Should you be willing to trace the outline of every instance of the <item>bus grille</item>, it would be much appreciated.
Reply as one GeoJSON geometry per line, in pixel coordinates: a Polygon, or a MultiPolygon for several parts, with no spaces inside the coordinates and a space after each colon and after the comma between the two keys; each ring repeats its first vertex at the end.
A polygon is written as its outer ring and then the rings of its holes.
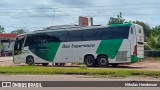
{"type": "Polygon", "coordinates": [[[118,51],[116,58],[116,61],[127,61],[127,51],[118,51]]]}

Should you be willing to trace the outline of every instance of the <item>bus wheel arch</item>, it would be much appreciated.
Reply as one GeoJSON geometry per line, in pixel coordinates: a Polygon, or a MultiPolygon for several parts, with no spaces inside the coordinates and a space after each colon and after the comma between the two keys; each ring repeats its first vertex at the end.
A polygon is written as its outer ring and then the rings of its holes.
{"type": "Polygon", "coordinates": [[[42,66],[48,66],[50,64],[48,63],[42,63],[42,66]]]}
{"type": "Polygon", "coordinates": [[[84,64],[88,67],[92,67],[96,66],[96,60],[94,56],[95,55],[90,54],[86,54],[84,57],[84,64]]]}
{"type": "Polygon", "coordinates": [[[29,65],[34,65],[35,61],[34,63],[34,57],[31,55],[30,55],[26,57],[26,63],[29,65]]]}
{"type": "Polygon", "coordinates": [[[108,56],[105,54],[99,54],[97,57],[98,66],[101,67],[108,67],[109,65],[108,56]]]}

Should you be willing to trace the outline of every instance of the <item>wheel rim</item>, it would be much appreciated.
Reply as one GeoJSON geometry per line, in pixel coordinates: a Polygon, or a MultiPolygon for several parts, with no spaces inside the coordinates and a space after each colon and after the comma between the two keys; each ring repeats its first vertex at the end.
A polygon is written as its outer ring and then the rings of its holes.
{"type": "Polygon", "coordinates": [[[33,64],[33,59],[31,58],[28,59],[28,64],[33,64]]]}
{"type": "Polygon", "coordinates": [[[107,59],[106,58],[102,58],[100,61],[101,65],[106,65],[107,61],[107,59]]]}
{"type": "Polygon", "coordinates": [[[92,59],[87,59],[87,64],[90,65],[94,62],[93,61],[92,59]]]}

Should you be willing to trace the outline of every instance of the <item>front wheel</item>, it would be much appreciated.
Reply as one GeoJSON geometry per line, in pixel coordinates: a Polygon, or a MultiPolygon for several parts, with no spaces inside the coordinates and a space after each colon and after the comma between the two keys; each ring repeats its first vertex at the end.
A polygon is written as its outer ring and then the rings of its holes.
{"type": "Polygon", "coordinates": [[[26,59],[26,63],[31,66],[32,65],[34,65],[34,60],[33,56],[28,56],[26,59]]]}
{"type": "Polygon", "coordinates": [[[105,67],[109,66],[108,59],[108,57],[104,55],[101,55],[98,59],[98,66],[101,67],[105,67]]]}

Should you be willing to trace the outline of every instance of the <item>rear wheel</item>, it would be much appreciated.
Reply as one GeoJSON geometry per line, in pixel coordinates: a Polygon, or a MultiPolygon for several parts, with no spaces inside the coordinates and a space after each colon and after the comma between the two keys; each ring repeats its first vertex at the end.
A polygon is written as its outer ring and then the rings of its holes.
{"type": "Polygon", "coordinates": [[[65,66],[65,63],[60,63],[60,66],[65,66]]]}
{"type": "Polygon", "coordinates": [[[101,67],[105,67],[109,66],[108,59],[109,58],[105,55],[100,55],[102,56],[98,57],[98,66],[101,67]]]}
{"type": "Polygon", "coordinates": [[[34,57],[32,56],[28,56],[26,59],[26,63],[29,65],[34,65],[34,57]]]}
{"type": "Polygon", "coordinates": [[[42,63],[42,66],[48,66],[49,63],[42,63]]]}
{"type": "Polygon", "coordinates": [[[90,55],[89,55],[84,58],[84,62],[87,67],[92,67],[96,66],[96,62],[94,56],[90,55]]]}

